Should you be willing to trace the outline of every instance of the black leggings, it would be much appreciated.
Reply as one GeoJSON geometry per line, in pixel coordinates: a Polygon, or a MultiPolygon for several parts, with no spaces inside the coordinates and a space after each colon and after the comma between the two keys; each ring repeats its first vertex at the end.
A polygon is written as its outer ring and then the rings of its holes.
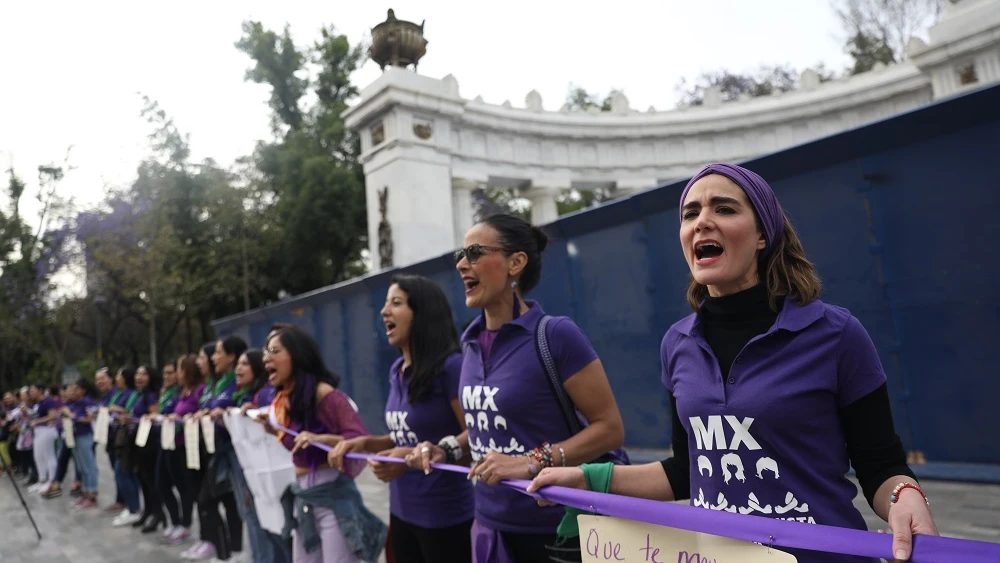
{"type": "MultiPolygon", "coordinates": [[[[114,441],[113,437],[115,436],[116,429],[114,425],[109,427],[108,435],[109,439],[105,447],[106,452],[109,458],[112,471],[115,466],[117,459],[117,452],[114,446],[114,441]]],[[[116,480],[113,480],[116,490],[115,503],[124,506],[125,502],[122,492],[118,490],[116,480]]]]}
{"type": "Polygon", "coordinates": [[[395,563],[472,563],[471,533],[472,520],[458,525],[444,528],[425,528],[403,521],[394,515],[390,515],[390,541],[395,563]]]}
{"type": "Polygon", "coordinates": [[[554,557],[561,561],[574,562],[582,561],[580,550],[579,537],[568,540],[561,546],[555,547],[557,536],[553,534],[529,534],[501,532],[501,536],[508,551],[514,560],[518,563],[552,563],[554,557]]]}
{"type": "Polygon", "coordinates": [[[243,523],[240,518],[236,503],[235,497],[231,490],[220,494],[216,494],[216,489],[219,485],[214,483],[216,474],[215,470],[210,466],[217,461],[206,456],[201,458],[203,464],[211,469],[200,472],[201,476],[198,503],[199,520],[202,540],[212,543],[216,550],[216,555],[219,559],[228,560],[233,554],[242,552],[242,543],[243,523]],[[225,509],[225,518],[223,518],[219,510],[220,503],[225,509]]]}
{"type": "Polygon", "coordinates": [[[194,493],[192,476],[195,472],[186,468],[186,454],[182,447],[174,451],[164,451],[163,456],[166,460],[166,466],[170,484],[178,491],[180,498],[179,522],[175,520],[172,524],[190,528],[192,524],[192,517],[194,502],[194,493]]]}
{"type": "MultiPolygon", "coordinates": [[[[155,482],[157,490],[170,518],[170,525],[175,526],[182,525],[181,522],[182,517],[179,510],[179,506],[177,498],[174,493],[174,486],[169,467],[169,463],[170,451],[160,450],[158,453],[156,463],[155,482]]],[[[190,511],[187,518],[190,520],[190,511]]]]}
{"type": "Polygon", "coordinates": [[[137,475],[142,491],[144,502],[142,515],[157,518],[163,518],[163,503],[156,484],[157,461],[159,450],[159,442],[149,443],[135,453],[138,457],[138,468],[137,475]]]}
{"type": "MultiPolygon", "coordinates": [[[[73,450],[63,443],[60,447],[57,463],[57,470],[55,478],[55,481],[61,485],[64,481],[68,471],[69,462],[72,460],[73,454],[73,450]]],[[[75,462],[74,465],[74,469],[75,481],[79,481],[79,474],[75,467],[75,462]]]]}

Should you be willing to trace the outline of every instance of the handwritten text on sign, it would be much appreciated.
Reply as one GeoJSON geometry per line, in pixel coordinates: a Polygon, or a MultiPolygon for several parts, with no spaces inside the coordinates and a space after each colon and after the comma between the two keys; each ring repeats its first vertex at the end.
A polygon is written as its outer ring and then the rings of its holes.
{"type": "Polygon", "coordinates": [[[796,563],[796,558],[787,553],[753,543],[706,534],[609,517],[580,515],[578,518],[582,558],[585,563],[623,562],[628,563],[796,563]]]}

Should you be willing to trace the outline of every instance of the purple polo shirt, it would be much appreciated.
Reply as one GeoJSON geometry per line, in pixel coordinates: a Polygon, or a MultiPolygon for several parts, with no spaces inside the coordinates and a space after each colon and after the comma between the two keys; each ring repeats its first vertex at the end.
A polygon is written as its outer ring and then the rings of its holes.
{"type": "MultiPolygon", "coordinates": [[[[456,436],[463,431],[450,404],[458,395],[462,363],[462,354],[454,353],[445,360],[443,373],[433,383],[431,394],[416,404],[410,404],[408,393],[410,369],[400,376],[403,358],[399,358],[390,369],[390,389],[385,411],[385,418],[389,433],[397,447],[413,447],[422,441],[437,443],[445,436],[456,436]]],[[[408,471],[390,483],[390,512],[405,522],[426,528],[444,528],[471,521],[474,514],[474,499],[472,485],[465,475],[448,472],[436,471],[427,476],[418,471],[408,471]]]]}
{"type": "MultiPolygon", "coordinates": [[[[516,456],[526,453],[546,442],[555,443],[571,437],[535,347],[535,331],[539,321],[545,313],[537,303],[526,300],[529,310],[498,330],[485,362],[479,336],[486,328],[483,315],[471,323],[462,338],[464,353],[460,383],[461,399],[469,432],[469,441],[474,461],[491,451],[516,456]]],[[[478,484],[475,489],[476,520],[491,529],[517,533],[554,533],[566,511],[561,507],[539,507],[533,498],[507,487],[478,484]]],[[[553,317],[547,328],[548,341],[560,377],[564,382],[598,357],[582,331],[568,317],[553,317]]]]}
{"type": "Polygon", "coordinates": [[[93,427],[91,422],[80,422],[79,419],[93,414],[97,412],[99,408],[98,403],[93,399],[89,397],[85,397],[77,401],[71,401],[66,405],[73,414],[74,426],[74,436],[93,434],[93,427]]]}
{"type": "MultiPolygon", "coordinates": [[[[728,381],[723,381],[717,361],[703,335],[698,317],[694,313],[672,326],[662,340],[661,351],[664,384],[676,397],[678,414],[689,438],[692,505],[715,510],[864,530],[867,524],[852,503],[858,489],[846,477],[850,463],[838,411],[880,387],[886,380],[877,352],[862,324],[845,309],[815,301],[804,306],[787,299],[773,326],[765,333],[750,340],[733,364],[728,381]]],[[[814,563],[840,561],[869,562],[876,560],[810,551],[787,549],[802,563],[814,563]]]]}

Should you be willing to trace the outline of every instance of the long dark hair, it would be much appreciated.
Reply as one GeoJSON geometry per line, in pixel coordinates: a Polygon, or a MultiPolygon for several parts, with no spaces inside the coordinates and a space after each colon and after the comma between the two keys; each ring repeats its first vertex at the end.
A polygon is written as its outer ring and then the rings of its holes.
{"type": "Polygon", "coordinates": [[[315,410],[316,392],[319,383],[326,383],[337,389],[339,385],[339,377],[327,368],[317,343],[308,333],[297,327],[283,329],[273,337],[278,339],[290,357],[292,366],[291,375],[296,381],[289,398],[289,418],[294,422],[308,424],[316,420],[315,410]]]}
{"type": "Polygon", "coordinates": [[[122,375],[125,382],[126,389],[132,390],[136,390],[135,381],[135,375],[136,369],[130,366],[126,365],[119,370],[122,375]]]}
{"type": "Polygon", "coordinates": [[[459,342],[452,315],[452,311],[444,291],[436,284],[425,277],[413,275],[396,275],[391,282],[407,294],[407,303],[413,314],[408,343],[412,362],[410,379],[408,385],[408,394],[410,405],[422,401],[431,394],[435,379],[444,374],[444,363],[449,356],[459,350],[459,342]]]}
{"type": "Polygon", "coordinates": [[[147,386],[143,393],[147,396],[151,395],[154,397],[158,397],[162,387],[162,379],[159,373],[159,370],[151,365],[147,364],[148,365],[140,365],[138,369],[143,369],[147,372],[149,381],[147,386]]]}
{"type": "Polygon", "coordinates": [[[99,392],[97,389],[95,384],[85,378],[81,377],[73,383],[82,389],[86,397],[95,398],[95,399],[99,397],[99,392]]]}
{"type": "MultiPolygon", "coordinates": [[[[233,365],[231,370],[234,370],[240,356],[248,349],[248,345],[241,337],[234,335],[229,336],[220,340],[223,350],[227,354],[231,354],[234,356],[233,365]]],[[[213,364],[213,371],[214,369],[214,362],[213,364]]]]}
{"type": "Polygon", "coordinates": [[[241,354],[246,356],[251,367],[253,379],[250,385],[249,393],[254,393],[264,386],[269,376],[265,368],[262,351],[258,349],[249,349],[241,354]]]}
{"type": "Polygon", "coordinates": [[[210,381],[214,381],[216,374],[216,369],[212,356],[214,353],[216,345],[216,340],[203,345],[201,351],[206,355],[209,368],[209,375],[205,378],[206,382],[210,381]]]}

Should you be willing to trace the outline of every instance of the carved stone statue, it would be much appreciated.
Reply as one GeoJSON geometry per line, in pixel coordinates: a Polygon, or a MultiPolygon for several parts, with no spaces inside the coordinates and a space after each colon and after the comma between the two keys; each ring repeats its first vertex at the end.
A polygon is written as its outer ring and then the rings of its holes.
{"type": "Polygon", "coordinates": [[[386,269],[393,267],[393,247],[391,227],[388,220],[387,213],[388,185],[381,190],[378,191],[380,220],[378,228],[378,243],[380,263],[380,268],[386,269]]]}

